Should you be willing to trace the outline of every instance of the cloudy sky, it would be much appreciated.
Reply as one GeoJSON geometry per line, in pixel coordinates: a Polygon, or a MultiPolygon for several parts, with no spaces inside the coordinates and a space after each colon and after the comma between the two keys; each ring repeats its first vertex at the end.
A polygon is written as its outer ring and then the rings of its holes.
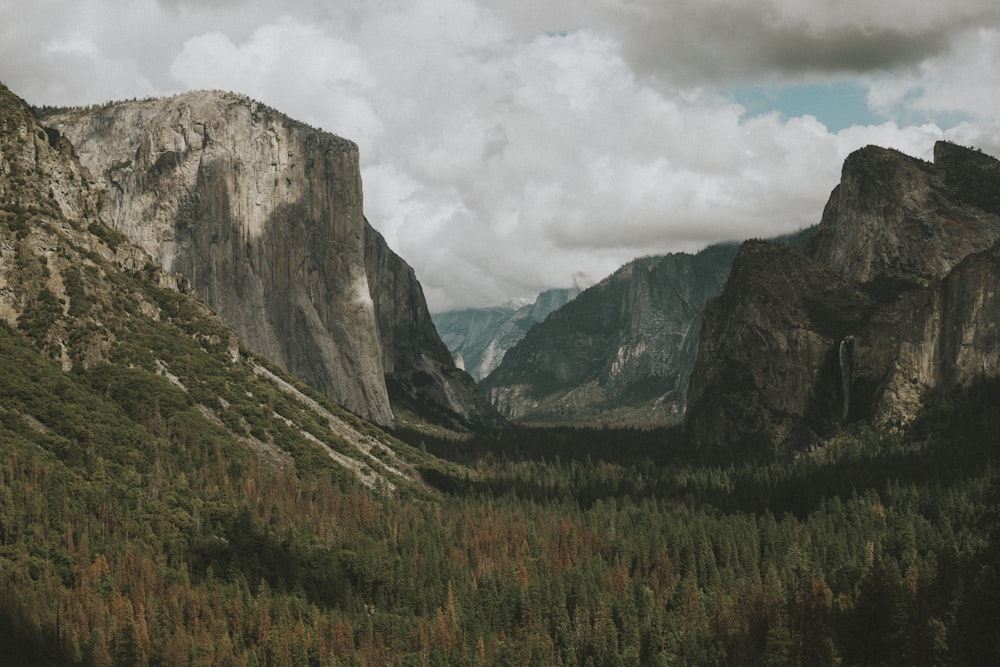
{"type": "Polygon", "coordinates": [[[545,289],[600,279],[635,256],[697,250],[714,241],[776,235],[817,223],[845,155],[871,142],[929,159],[934,141],[945,138],[1000,156],[1000,4],[993,0],[548,0],[66,0],[0,0],[0,80],[32,104],[70,105],[211,88],[243,92],[305,122],[352,139],[360,145],[367,217],[417,272],[432,310],[495,304],[545,289]]]}

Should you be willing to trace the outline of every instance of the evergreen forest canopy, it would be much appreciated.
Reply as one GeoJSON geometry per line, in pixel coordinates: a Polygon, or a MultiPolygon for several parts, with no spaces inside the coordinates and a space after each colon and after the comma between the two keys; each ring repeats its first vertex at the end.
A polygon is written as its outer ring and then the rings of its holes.
{"type": "MultiPolygon", "coordinates": [[[[428,484],[402,485],[394,494],[371,490],[329,458],[299,448],[294,467],[277,468],[193,417],[191,397],[139,366],[65,373],[23,333],[0,326],[0,452],[0,641],[11,664],[40,665],[495,665],[986,665],[1000,652],[995,627],[1000,614],[997,453],[999,383],[983,383],[964,393],[936,396],[920,420],[904,434],[892,435],[861,429],[815,453],[787,459],[729,462],[682,448],[674,431],[549,429],[463,441],[402,433],[424,452],[402,446],[428,484]]],[[[230,399],[263,388],[229,386],[230,399]]],[[[183,379],[189,382],[210,369],[194,365],[183,379]]]]}

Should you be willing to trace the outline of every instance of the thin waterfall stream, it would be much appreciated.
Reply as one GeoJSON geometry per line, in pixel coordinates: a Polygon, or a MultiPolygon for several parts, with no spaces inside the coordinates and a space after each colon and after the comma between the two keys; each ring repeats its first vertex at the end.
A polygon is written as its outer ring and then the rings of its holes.
{"type": "Polygon", "coordinates": [[[843,398],[842,411],[842,422],[846,422],[848,417],[850,402],[850,388],[852,372],[852,341],[850,337],[846,337],[840,342],[839,349],[839,364],[841,381],[843,398]]]}

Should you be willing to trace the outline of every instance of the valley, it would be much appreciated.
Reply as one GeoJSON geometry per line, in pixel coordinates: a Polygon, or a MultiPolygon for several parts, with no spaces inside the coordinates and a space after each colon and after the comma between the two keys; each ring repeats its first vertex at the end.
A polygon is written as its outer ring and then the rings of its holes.
{"type": "Polygon", "coordinates": [[[466,326],[459,338],[505,352],[479,383],[457,365],[430,315],[416,274],[364,217],[355,144],[299,123],[240,95],[202,93],[76,109],[34,110],[0,85],[0,647],[10,665],[170,665],[982,665],[1000,656],[1000,475],[1000,379],[995,290],[1000,229],[1000,162],[971,149],[940,143],[933,164],[873,146],[851,155],[818,226],[791,238],[711,246],[698,253],[639,258],[580,294],[550,294],[528,311],[466,326]]]}

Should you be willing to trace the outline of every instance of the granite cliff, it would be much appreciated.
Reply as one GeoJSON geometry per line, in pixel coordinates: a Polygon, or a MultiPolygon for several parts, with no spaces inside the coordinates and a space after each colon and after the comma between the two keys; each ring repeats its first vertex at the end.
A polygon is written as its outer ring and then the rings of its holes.
{"type": "MultiPolygon", "coordinates": [[[[144,249],[160,265],[185,277],[192,287],[239,336],[246,345],[356,413],[384,425],[394,423],[384,364],[400,367],[403,352],[390,348],[403,340],[393,335],[395,324],[376,321],[376,303],[395,302],[395,295],[373,295],[373,288],[407,287],[408,279],[368,275],[368,244],[376,238],[367,232],[356,144],[297,122],[245,97],[229,93],[195,92],[171,98],[115,103],[98,107],[42,112],[42,121],[52,132],[69,139],[106,194],[110,226],[144,249]]],[[[477,400],[475,396],[453,397],[469,389],[455,385],[440,391],[457,402],[477,400]]],[[[426,309],[420,291],[399,297],[412,309],[426,309]]],[[[403,309],[382,308],[383,314],[414,316],[403,309]]],[[[425,329],[422,341],[437,338],[425,329]]]]}
{"type": "Polygon", "coordinates": [[[498,367],[507,351],[523,338],[530,328],[546,319],[548,315],[573,299],[581,292],[578,288],[549,289],[539,294],[532,303],[518,305],[513,303],[487,308],[472,308],[431,315],[442,340],[451,352],[457,365],[467,371],[478,383],[498,367]]]}
{"type": "Polygon", "coordinates": [[[413,450],[309,390],[242,346],[236,335],[197,296],[180,288],[178,277],[163,270],[145,250],[112,229],[102,187],[79,162],[71,144],[57,132],[43,129],[21,100],[0,83],[0,341],[5,382],[0,383],[0,428],[5,448],[12,453],[27,442],[44,457],[78,469],[82,478],[97,474],[103,481],[122,474],[136,479],[138,461],[153,461],[155,452],[166,448],[195,463],[208,452],[242,475],[249,465],[293,475],[301,463],[314,469],[328,466],[368,487],[390,493],[401,485],[422,490],[413,450]]]}
{"type": "Polygon", "coordinates": [[[365,222],[366,269],[374,307],[382,353],[381,362],[391,403],[397,412],[406,411],[442,425],[465,430],[500,427],[503,421],[481,393],[468,373],[456,367],[451,354],[439,336],[427,308],[422,289],[412,268],[389,248],[382,235],[365,222]]]}
{"type": "Polygon", "coordinates": [[[592,422],[596,421],[659,422],[677,419],[684,409],[688,379],[693,365],[704,303],[721,292],[737,247],[733,244],[711,247],[695,255],[683,253],[637,259],[585,291],[527,332],[524,338],[507,352],[499,367],[481,383],[500,413],[510,419],[549,422],[592,422]]]}
{"type": "Polygon", "coordinates": [[[1000,308],[996,293],[1000,231],[1000,162],[978,152],[943,142],[936,145],[932,164],[889,150],[867,146],[846,159],[840,184],[833,190],[815,238],[808,250],[795,250],[755,241],[742,245],[723,293],[706,308],[702,338],[691,383],[684,430],[699,446],[795,449],[809,446],[857,421],[893,428],[915,418],[928,391],[966,385],[980,377],[1000,374],[997,325],[1000,308]]]}

